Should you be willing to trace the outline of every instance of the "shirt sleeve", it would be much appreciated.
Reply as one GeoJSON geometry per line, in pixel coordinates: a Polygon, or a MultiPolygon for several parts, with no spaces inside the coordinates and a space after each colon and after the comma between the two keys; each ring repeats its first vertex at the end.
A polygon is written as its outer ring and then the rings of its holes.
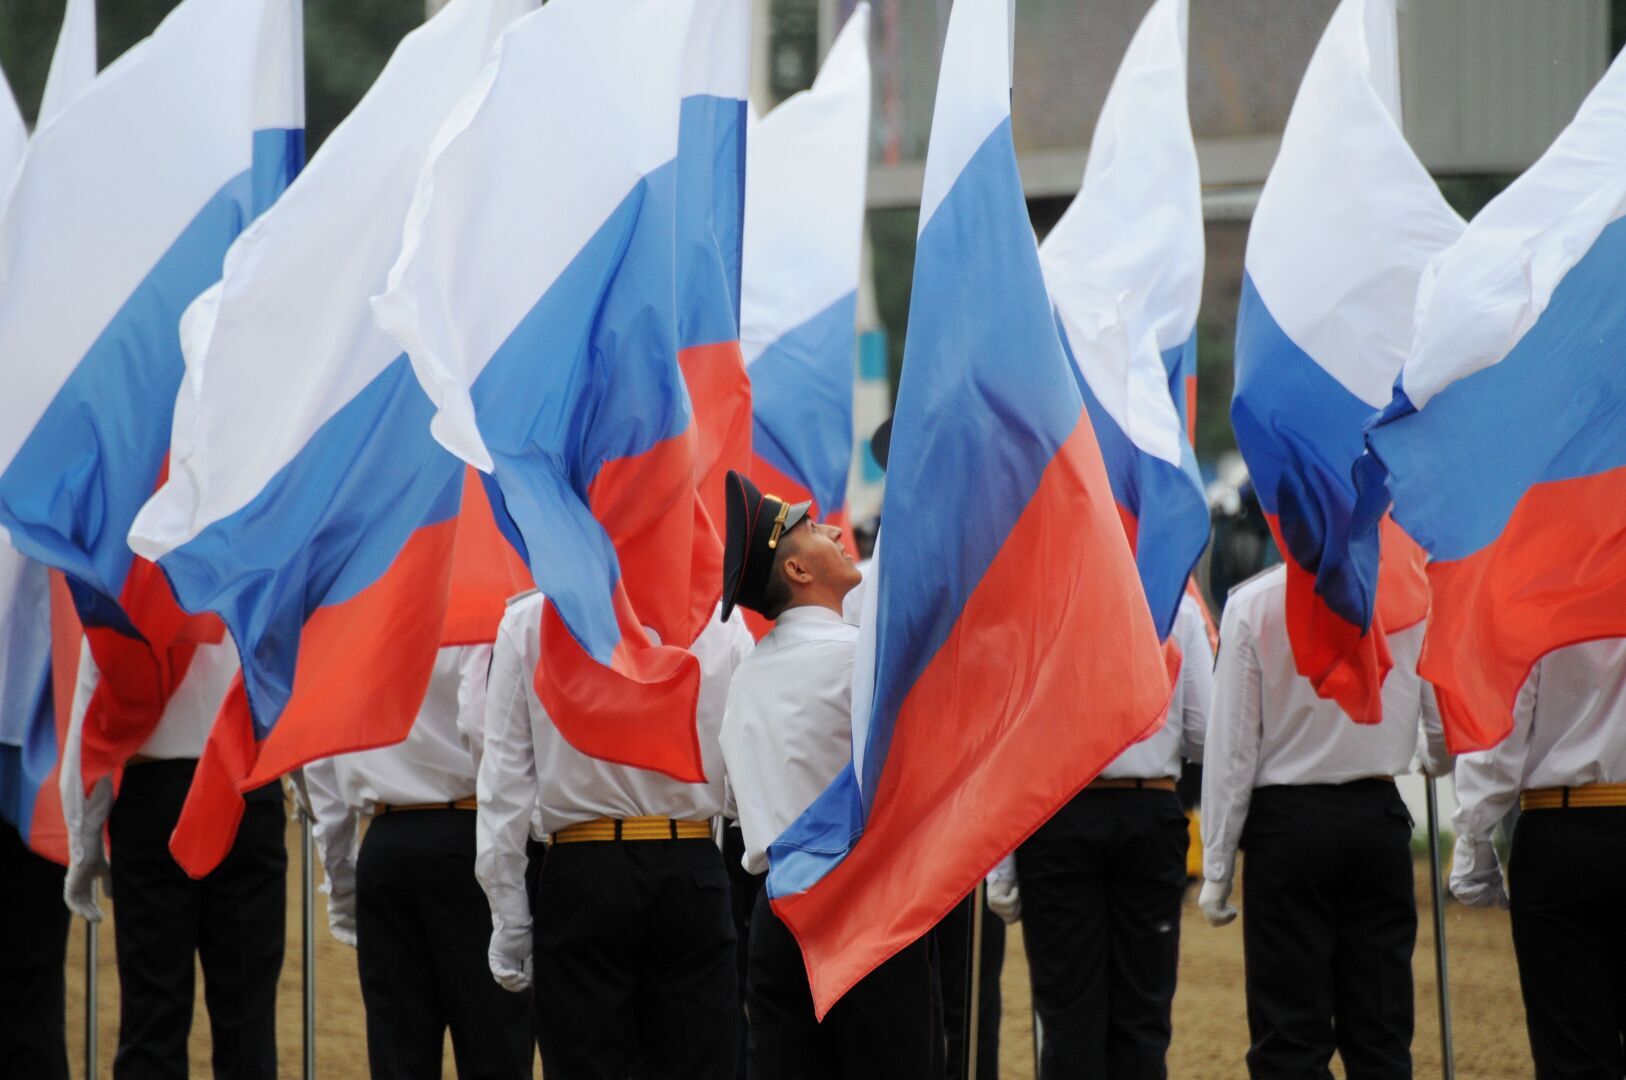
{"type": "Polygon", "coordinates": [[[1455,770],[1455,788],[1458,806],[1452,821],[1457,834],[1476,844],[1489,843],[1496,826],[1518,801],[1524,775],[1542,666],[1538,661],[1520,690],[1513,709],[1513,728],[1503,742],[1488,750],[1459,755],[1455,770]]]}
{"type": "Polygon", "coordinates": [[[1428,776],[1441,777],[1453,773],[1454,760],[1447,746],[1436,695],[1433,686],[1426,680],[1419,678],[1420,727],[1419,753],[1428,776]]]}
{"type": "Polygon", "coordinates": [[[1182,756],[1189,762],[1203,762],[1209,715],[1213,707],[1214,685],[1214,657],[1202,616],[1189,599],[1182,603],[1175,627],[1179,630],[1182,655],[1180,678],[1182,684],[1181,707],[1182,756]]]}
{"type": "MultiPolygon", "coordinates": [[[[524,881],[527,864],[526,846],[532,809],[536,798],[535,751],[530,726],[525,655],[521,628],[516,617],[504,619],[491,655],[490,680],[486,690],[483,731],[483,751],[477,774],[477,825],[476,876],[487,897],[492,912],[494,932],[531,926],[531,914],[524,881]]],[[[531,608],[516,608],[509,614],[523,616],[531,608]]]]}
{"type": "Polygon", "coordinates": [[[359,828],[359,814],[345,802],[341,794],[335,760],[330,757],[306,764],[303,769],[305,786],[313,817],[312,837],[327,877],[324,889],[330,895],[343,895],[354,891],[359,828]]]}
{"type": "Polygon", "coordinates": [[[1207,880],[1230,881],[1234,868],[1234,859],[1250,805],[1257,772],[1262,731],[1261,671],[1251,630],[1235,601],[1227,607],[1222,625],[1220,650],[1214,680],[1213,704],[1207,728],[1202,789],[1201,830],[1204,846],[1204,875],[1207,880]]]}

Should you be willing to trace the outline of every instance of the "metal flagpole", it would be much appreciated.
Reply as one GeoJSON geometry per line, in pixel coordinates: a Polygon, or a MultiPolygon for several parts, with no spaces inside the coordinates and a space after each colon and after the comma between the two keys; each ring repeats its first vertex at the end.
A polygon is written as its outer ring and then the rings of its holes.
{"type": "Polygon", "coordinates": [[[98,923],[87,921],[85,944],[85,1031],[84,1035],[86,1080],[95,1080],[97,1068],[98,970],[98,923]]]}
{"type": "Polygon", "coordinates": [[[963,1042],[964,1054],[962,1080],[976,1080],[980,1019],[980,976],[986,882],[980,881],[971,896],[972,910],[968,936],[968,951],[965,1032],[963,1042]]]}
{"type": "Polygon", "coordinates": [[[301,802],[299,815],[301,828],[302,866],[301,880],[303,961],[302,965],[304,1080],[313,1080],[316,1074],[315,1057],[315,999],[314,868],[314,854],[312,822],[308,811],[301,802]]]}
{"type": "Polygon", "coordinates": [[[1429,835],[1428,840],[1430,864],[1438,1004],[1440,1030],[1442,1075],[1445,1080],[1454,1080],[1454,1058],[1451,1025],[1447,954],[1445,936],[1443,875],[1440,845],[1436,784],[1433,777],[1425,776],[1425,788],[1429,835]]]}

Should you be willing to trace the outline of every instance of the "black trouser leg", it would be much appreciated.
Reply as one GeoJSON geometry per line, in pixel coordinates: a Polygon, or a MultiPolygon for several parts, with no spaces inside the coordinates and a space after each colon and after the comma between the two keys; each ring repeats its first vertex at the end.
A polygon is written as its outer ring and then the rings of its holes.
{"type": "Polygon", "coordinates": [[[358,964],[367,1019],[368,1053],[372,1076],[384,1080],[411,1080],[440,1077],[444,1035],[449,1028],[460,1080],[517,1080],[531,1075],[532,1056],[530,1006],[525,996],[506,992],[492,980],[487,964],[490,924],[489,907],[474,875],[475,813],[465,810],[426,810],[380,815],[371,822],[357,859],[358,964]]]}
{"type": "Polygon", "coordinates": [[[1340,785],[1269,787],[1255,790],[1244,834],[1244,947],[1250,1033],[1249,1070],[1254,1079],[1331,1077],[1328,1064],[1335,1049],[1340,1051],[1350,1080],[1409,1076],[1412,1021],[1411,955],[1415,940],[1416,916],[1411,883],[1410,818],[1392,782],[1372,780],[1340,785]]]}
{"type": "Polygon", "coordinates": [[[708,839],[558,844],[549,849],[538,880],[534,907],[535,1017],[545,1073],[552,1080],[584,1078],[683,1077],[727,1079],[735,1068],[738,993],[727,879],[718,850],[708,839]]]}
{"type": "Polygon", "coordinates": [[[729,880],[731,913],[736,935],[736,970],[739,990],[740,1018],[737,1043],[736,1080],[744,1080],[747,1074],[748,1025],[745,1010],[751,917],[758,893],[762,890],[763,877],[746,872],[742,864],[744,849],[743,834],[737,822],[729,821],[724,831],[723,856],[729,880]]]}
{"type": "Polygon", "coordinates": [[[1117,1080],[1160,1080],[1167,1076],[1166,1059],[1172,1031],[1172,1003],[1177,983],[1181,906],[1186,880],[1186,854],[1190,839],[1187,823],[1176,793],[1153,790],[1091,791],[1088,799],[1112,803],[1117,835],[1107,857],[1108,934],[1110,943],[1109,973],[1111,1008],[1107,1040],[1108,1075],[1117,1080]]]}
{"type": "Polygon", "coordinates": [[[1626,930],[1620,921],[1626,909],[1626,808],[1538,809],[1522,813],[1515,828],[1509,867],[1512,930],[1532,1052],[1539,1080],[1617,1080],[1626,1074],[1626,930]]]}
{"type": "Polygon", "coordinates": [[[194,761],[158,761],[128,766],[109,819],[112,899],[120,1000],[119,1033],[113,1068],[115,1080],[184,1080],[189,1076],[188,1045],[195,996],[194,969],[203,902],[201,888],[174,861],[167,847],[195,767],[194,761]]]}
{"type": "Polygon", "coordinates": [[[274,1080],[277,1074],[276,1019],[277,985],[284,957],[286,905],[286,818],[281,783],[272,783],[247,794],[245,810],[232,848],[221,864],[201,881],[202,907],[198,944],[212,1043],[212,1062],[217,1080],[274,1080]]]}
{"type": "MultiPolygon", "coordinates": [[[[931,936],[937,950],[947,1052],[947,1077],[951,1080],[961,1080],[965,1055],[967,967],[973,898],[969,897],[953,909],[933,930],[931,936]]],[[[999,1031],[1002,1011],[1000,980],[1005,955],[1006,927],[1002,920],[984,905],[980,966],[977,1080],[998,1080],[999,1031]]]]}
{"type": "Polygon", "coordinates": [[[1044,1030],[1038,1075],[1044,1080],[1076,1075],[1107,1076],[1106,1036],[1110,1007],[1108,967],[1106,864],[1101,846],[1093,842],[1091,813],[1080,794],[1037,830],[1017,851],[1017,866],[1023,913],[1023,929],[1035,1012],[1044,1030]]]}
{"type": "Polygon", "coordinates": [[[758,1080],[929,1080],[937,1058],[932,1042],[940,1037],[933,1015],[933,977],[925,937],[905,948],[861,981],[833,1006],[822,1024],[816,1021],[800,949],[791,933],[773,913],[764,890],[753,913],[748,1002],[751,1017],[749,1077],[758,1080]]]}
{"type": "Polygon", "coordinates": [[[0,1076],[67,1080],[68,1070],[65,1036],[65,966],[69,913],[62,900],[64,868],[31,852],[15,829],[0,822],[0,946],[4,975],[0,977],[0,1076]]]}

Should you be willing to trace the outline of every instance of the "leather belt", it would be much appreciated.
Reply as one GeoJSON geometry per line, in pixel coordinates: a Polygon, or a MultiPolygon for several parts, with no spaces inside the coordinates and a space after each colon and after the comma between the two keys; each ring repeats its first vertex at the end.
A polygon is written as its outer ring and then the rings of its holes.
{"type": "Polygon", "coordinates": [[[1520,802],[1521,810],[1564,808],[1613,807],[1626,806],[1626,783],[1599,783],[1570,787],[1555,787],[1521,791],[1520,802]]]}
{"type": "Polygon", "coordinates": [[[411,811],[455,810],[477,810],[477,799],[473,795],[465,798],[443,802],[412,804],[376,804],[372,812],[376,815],[398,812],[411,811]]]}
{"type": "Polygon", "coordinates": [[[620,819],[601,817],[596,819],[567,826],[550,837],[553,843],[636,841],[694,839],[712,839],[712,828],[709,820],[679,820],[660,817],[639,817],[620,819]]]}
{"type": "Polygon", "coordinates": [[[1099,778],[1088,783],[1087,790],[1146,789],[1173,792],[1177,790],[1176,781],[1169,777],[1159,777],[1155,778],[1099,778]]]}

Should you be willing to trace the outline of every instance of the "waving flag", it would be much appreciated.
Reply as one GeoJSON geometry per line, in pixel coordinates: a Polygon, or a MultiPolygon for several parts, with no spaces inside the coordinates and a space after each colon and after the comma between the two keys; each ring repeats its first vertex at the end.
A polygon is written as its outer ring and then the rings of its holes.
{"type": "Polygon", "coordinates": [[[55,118],[94,81],[97,71],[96,0],[67,0],[64,15],[42,97],[36,126],[42,126],[55,118]]]}
{"type": "Polygon", "coordinates": [[[1040,260],[1067,349],[1080,376],[1080,386],[1160,638],[1168,637],[1190,573],[1208,539],[1209,515],[1188,432],[1188,387],[1195,384],[1196,320],[1201,295],[1204,243],[1198,163],[1187,110],[1186,42],[1188,15],[1186,0],[1159,0],[1146,15],[1122,62],[1097,123],[1080,193],[1040,248],[1040,260]]]}
{"type": "Polygon", "coordinates": [[[759,487],[794,502],[812,501],[816,517],[845,524],[846,490],[853,448],[853,379],[856,314],[870,117],[869,5],[861,2],[834,43],[812,88],[787,99],[750,130],[747,169],[741,345],[751,382],[754,415],[751,475],[759,487]]]}
{"type": "Polygon", "coordinates": [[[746,0],[555,0],[505,34],[497,62],[448,125],[420,184],[388,291],[374,301],[378,321],[403,345],[437,410],[431,429],[443,445],[487,473],[502,525],[546,595],[538,693],[563,734],[583,753],[696,781],[704,775],[695,723],[699,666],[688,650],[720,597],[721,547],[696,487],[731,456],[735,430],[749,431],[749,399],[737,344],[748,31],[746,0]]]}
{"type": "MultiPolygon", "coordinates": [[[[52,669],[53,636],[70,637],[69,666],[56,673],[71,686],[73,668],[77,661],[79,625],[62,579],[0,540],[0,817],[12,824],[36,853],[66,863],[67,845],[57,781],[66,733],[67,709],[56,709],[52,669]]],[[[95,77],[96,66],[93,0],[70,0],[47,80],[39,117],[41,124],[52,118],[95,77]]],[[[27,131],[7,81],[0,74],[0,207],[8,195],[27,144],[27,131]]]]}
{"type": "Polygon", "coordinates": [[[277,204],[242,235],[226,255],[223,280],[191,306],[183,326],[187,374],[175,409],[170,478],[136,518],[129,544],[161,567],[187,610],[218,612],[239,646],[245,687],[219,718],[172,848],[188,870],[205,872],[229,846],[241,806],[237,794],[318,757],[400,741],[411,728],[442,636],[460,504],[492,521],[477,486],[465,497],[462,465],[427,434],[431,409],[395,343],[374,326],[368,300],[387,280],[422,164],[442,122],[479,75],[503,26],[535,6],[534,0],[457,0],[403,40],[373,86],[277,204]]]}
{"type": "Polygon", "coordinates": [[[1363,448],[1362,424],[1387,402],[1412,338],[1414,296],[1425,263],[1459,236],[1463,226],[1404,139],[1398,119],[1398,68],[1394,0],[1342,0],[1308,67],[1251,225],[1238,321],[1232,419],[1237,441],[1288,569],[1287,619],[1297,670],[1358,722],[1381,720],[1380,686],[1391,664],[1385,635],[1426,617],[1427,595],[1417,546],[1393,528],[1384,532],[1384,584],[1379,589],[1377,533],[1358,543],[1350,529],[1357,496],[1351,471],[1363,448]]]}
{"type": "Polygon", "coordinates": [[[802,947],[820,1017],[858,980],[938,922],[988,871],[1130,744],[1161,724],[1170,691],[1166,668],[1080,393],[1057,336],[1017,172],[1007,82],[1008,30],[1005,0],[958,0],[950,17],[926,169],[906,355],[892,432],[882,538],[864,617],[854,694],[854,762],[770,848],[769,896],[802,947]]]}
{"type": "Polygon", "coordinates": [[[1419,294],[1417,333],[1389,405],[1366,434],[1372,457],[1363,462],[1362,486],[1380,490],[1385,471],[1396,521],[1426,549],[1434,605],[1418,671],[1436,687],[1450,747],[1457,752],[1494,746],[1511,730],[1513,702],[1534,663],[1549,651],[1578,642],[1626,635],[1626,303],[1626,57],[1618,57],[1570,125],[1540,160],[1477,215],[1459,240],[1429,263],[1419,294]]]}
{"type": "Polygon", "coordinates": [[[66,572],[104,675],[87,721],[83,756],[87,784],[116,767],[156,724],[168,694],[183,676],[196,641],[219,637],[219,625],[183,615],[156,569],[133,558],[123,538],[131,519],[162,473],[168,447],[169,408],[182,371],[177,325],[183,306],[219,275],[224,250],[245,224],[274,200],[302,159],[301,29],[298,6],[287,0],[187,0],[87,89],[62,91],[65,107],[35,133],[0,226],[0,366],[8,392],[0,400],[0,521],[18,552],[66,572]]]}

